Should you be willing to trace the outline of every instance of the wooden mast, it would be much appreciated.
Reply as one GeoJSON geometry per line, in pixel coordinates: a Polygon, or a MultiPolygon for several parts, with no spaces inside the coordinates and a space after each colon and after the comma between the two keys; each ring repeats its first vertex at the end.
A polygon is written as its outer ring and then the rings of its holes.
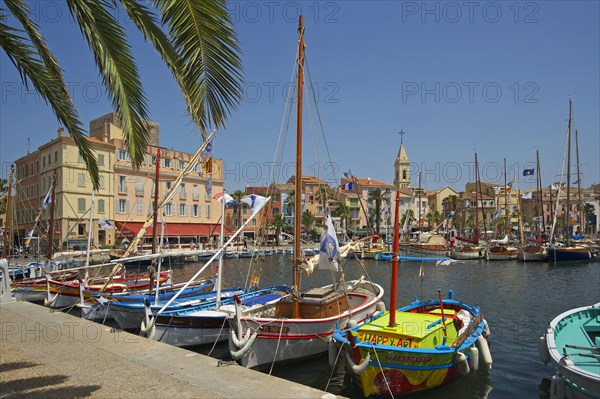
{"type": "Polygon", "coordinates": [[[156,238],[157,234],[157,228],[158,206],[159,180],[160,164],[160,148],[158,148],[156,157],[155,178],[155,183],[154,187],[155,187],[153,207],[153,216],[152,239],[152,254],[155,254],[157,251],[157,242],[156,238]]]}
{"type": "Polygon", "coordinates": [[[573,100],[569,99],[569,113],[567,142],[567,175],[566,204],[565,223],[567,238],[567,246],[570,246],[571,241],[569,228],[570,226],[570,187],[571,181],[570,176],[571,154],[571,135],[572,113],[572,101],[573,100]]]}
{"type": "Polygon", "coordinates": [[[297,90],[297,118],[296,141],[295,202],[294,225],[294,270],[293,287],[294,293],[293,297],[292,318],[298,318],[300,313],[299,309],[300,287],[300,275],[301,253],[300,237],[301,211],[302,168],[302,122],[303,80],[304,70],[303,72],[304,60],[304,20],[302,14],[299,18],[298,34],[299,38],[298,47],[298,67],[297,90]]]}
{"type": "Polygon", "coordinates": [[[6,258],[9,254],[9,248],[13,246],[12,245],[12,236],[9,232],[11,224],[11,205],[12,189],[14,170],[14,164],[12,164],[9,173],[9,183],[7,195],[6,216],[5,227],[4,225],[3,241],[2,258],[6,258]],[[9,246],[9,237],[10,239],[10,247],[9,246]]]}
{"type": "MultiPolygon", "coordinates": [[[[478,237],[478,225],[479,227],[478,220],[478,211],[479,193],[480,189],[479,184],[479,179],[478,164],[477,153],[475,153],[475,175],[476,183],[475,181],[476,186],[475,207],[475,227],[473,233],[474,237],[476,234],[478,237]]],[[[479,242],[473,244],[479,244],[477,243],[479,242]]]]}
{"type": "Polygon", "coordinates": [[[53,248],[54,221],[55,196],[56,186],[57,173],[57,169],[54,169],[53,174],[52,183],[52,188],[50,210],[50,218],[48,232],[48,260],[52,260],[53,248]]]}
{"type": "Polygon", "coordinates": [[[396,198],[394,222],[394,238],[392,251],[392,261],[391,284],[390,300],[389,323],[388,327],[392,327],[396,326],[395,316],[396,312],[397,283],[398,279],[399,247],[399,225],[400,203],[400,191],[397,187],[396,194],[396,198]]]}
{"type": "MultiPolygon", "coordinates": [[[[536,151],[536,155],[537,177],[537,182],[536,180],[539,199],[540,210],[542,219],[542,232],[545,233],[545,219],[543,199],[542,186],[541,175],[539,155],[539,151],[537,149],[536,151]]],[[[538,222],[538,227],[539,225],[539,220],[538,222]]]]}
{"type": "MultiPolygon", "coordinates": [[[[582,201],[581,194],[581,185],[580,168],[579,163],[578,136],[578,132],[576,128],[575,132],[576,152],[577,173],[578,203],[578,211],[580,222],[581,227],[584,227],[585,219],[583,213],[582,201]]],[[[585,228],[579,232],[584,234],[585,228]]]]}
{"type": "Polygon", "coordinates": [[[504,192],[505,218],[504,216],[505,222],[505,227],[504,231],[505,235],[508,230],[509,221],[508,216],[509,216],[508,207],[508,201],[507,184],[506,163],[506,158],[504,158],[504,192]]]}

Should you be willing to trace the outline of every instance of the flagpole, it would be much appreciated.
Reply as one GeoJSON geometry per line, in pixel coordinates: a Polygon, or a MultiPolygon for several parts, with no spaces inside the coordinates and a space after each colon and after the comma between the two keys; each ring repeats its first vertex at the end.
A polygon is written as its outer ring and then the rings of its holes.
{"type": "Polygon", "coordinates": [[[90,250],[92,231],[93,216],[94,198],[94,190],[92,190],[91,197],[90,217],[89,220],[89,228],[87,242],[86,252],[85,273],[84,282],[86,285],[89,278],[89,272],[88,267],[89,269],[90,255],[90,250]]]}

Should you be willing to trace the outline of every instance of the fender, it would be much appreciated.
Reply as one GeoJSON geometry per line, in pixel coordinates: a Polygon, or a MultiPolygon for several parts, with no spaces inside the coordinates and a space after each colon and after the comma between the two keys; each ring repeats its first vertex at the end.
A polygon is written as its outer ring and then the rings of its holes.
{"type": "Polygon", "coordinates": [[[251,347],[255,340],[257,336],[257,332],[254,332],[249,338],[245,344],[242,348],[238,350],[233,350],[235,349],[233,345],[232,338],[234,334],[232,331],[230,335],[229,345],[229,349],[230,353],[234,360],[238,360],[245,356],[251,347]]]}
{"type": "Polygon", "coordinates": [[[345,352],[346,361],[352,370],[354,374],[358,376],[359,375],[363,373],[366,369],[370,361],[370,354],[366,354],[368,355],[362,360],[360,364],[357,365],[352,359],[348,352],[345,352]]]}

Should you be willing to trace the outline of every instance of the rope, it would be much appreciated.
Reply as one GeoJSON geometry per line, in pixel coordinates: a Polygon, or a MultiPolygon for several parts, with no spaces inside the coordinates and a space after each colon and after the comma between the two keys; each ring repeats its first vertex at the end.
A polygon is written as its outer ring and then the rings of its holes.
{"type": "Polygon", "coordinates": [[[340,345],[339,350],[338,350],[334,364],[325,388],[324,391],[327,392],[327,391],[332,379],[335,372],[337,363],[339,359],[339,357],[344,346],[340,345]]]}
{"type": "Polygon", "coordinates": [[[224,327],[227,322],[227,317],[224,317],[224,320],[216,339],[215,340],[211,349],[207,355],[208,356],[210,356],[215,348],[217,344],[219,341],[219,337],[220,337],[224,327]]]}
{"type": "Polygon", "coordinates": [[[283,324],[285,320],[286,319],[282,318],[281,323],[280,331],[277,343],[276,349],[274,354],[274,358],[269,371],[268,375],[271,375],[276,359],[281,339],[281,336],[283,332],[283,324]]]}
{"type": "Polygon", "coordinates": [[[384,376],[384,380],[388,389],[388,391],[393,399],[395,398],[393,394],[387,378],[385,377],[385,373],[382,366],[376,350],[374,348],[372,344],[371,344],[373,351],[374,351],[377,362],[383,376],[384,376]]]}

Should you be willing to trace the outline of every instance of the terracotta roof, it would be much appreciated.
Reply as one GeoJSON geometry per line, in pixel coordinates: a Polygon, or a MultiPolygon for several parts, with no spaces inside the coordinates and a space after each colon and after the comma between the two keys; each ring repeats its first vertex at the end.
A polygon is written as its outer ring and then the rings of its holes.
{"type": "Polygon", "coordinates": [[[362,186],[368,187],[368,186],[392,188],[395,187],[391,184],[386,183],[370,178],[360,178],[354,177],[354,180],[350,178],[341,178],[342,184],[355,181],[357,185],[362,186]]]}

